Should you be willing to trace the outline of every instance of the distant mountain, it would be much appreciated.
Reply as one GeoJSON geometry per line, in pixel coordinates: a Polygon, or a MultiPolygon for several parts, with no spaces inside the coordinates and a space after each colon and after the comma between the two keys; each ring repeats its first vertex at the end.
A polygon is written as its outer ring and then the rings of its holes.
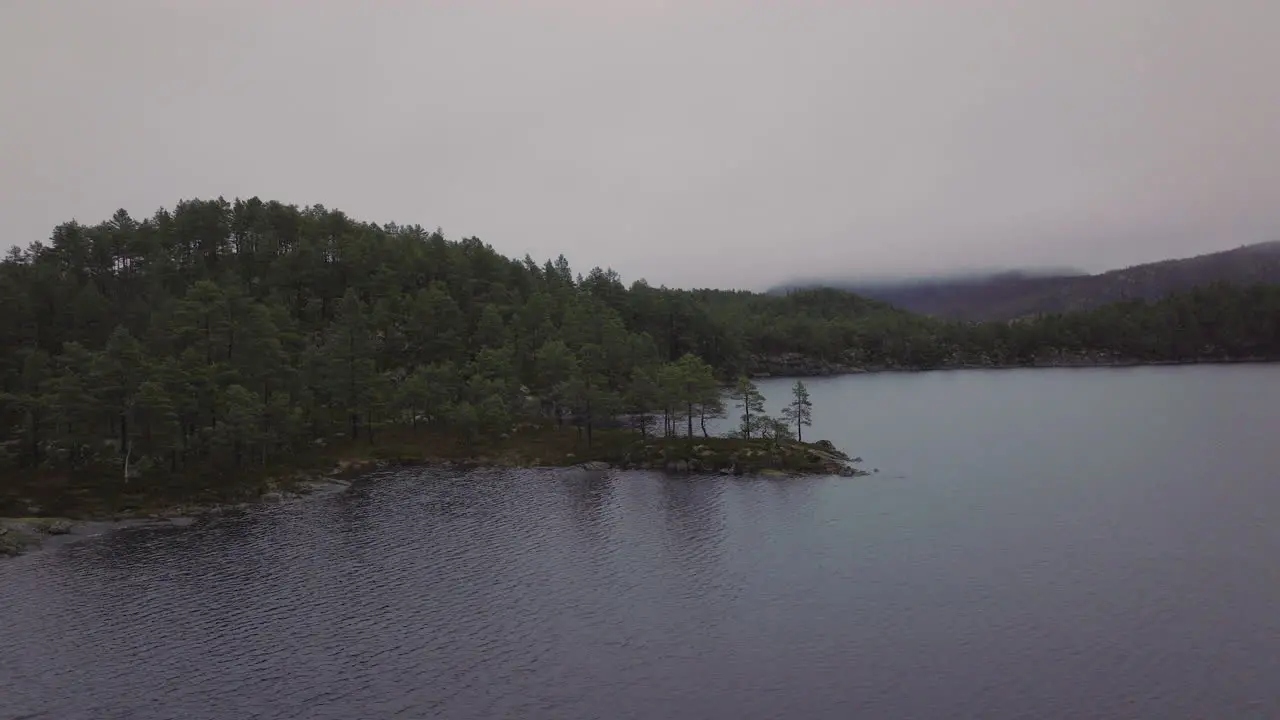
{"type": "Polygon", "coordinates": [[[834,280],[790,283],[785,288],[825,286],[854,292],[911,311],[942,318],[962,320],[1003,320],[1038,314],[1082,310],[1128,299],[1155,299],[1219,281],[1242,285],[1280,282],[1280,240],[1192,257],[1143,264],[1093,275],[1068,272],[1047,274],[1024,270],[975,275],[883,281],[834,280]]]}

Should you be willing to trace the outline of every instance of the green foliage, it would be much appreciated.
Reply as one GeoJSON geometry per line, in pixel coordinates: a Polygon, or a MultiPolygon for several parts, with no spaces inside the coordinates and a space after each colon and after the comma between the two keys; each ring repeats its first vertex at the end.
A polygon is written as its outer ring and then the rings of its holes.
{"type": "Polygon", "coordinates": [[[553,415],[559,421],[562,416],[562,408],[567,408],[570,404],[570,381],[578,377],[580,369],[577,357],[561,339],[547,340],[537,351],[534,362],[536,380],[534,386],[539,395],[550,403],[553,415]]]}
{"type": "Polygon", "coordinates": [[[803,441],[803,428],[812,425],[812,405],[807,388],[801,380],[797,379],[791,390],[792,400],[782,412],[784,423],[788,428],[794,426],[795,436],[798,440],[803,441]]]}
{"type": "Polygon", "coordinates": [[[449,424],[458,430],[468,442],[474,442],[479,439],[481,431],[481,416],[475,407],[466,399],[453,405],[450,409],[448,417],[449,424]]]}
{"type": "Polygon", "coordinates": [[[485,349],[494,349],[503,347],[507,340],[507,330],[501,312],[497,306],[491,304],[483,307],[475,332],[472,337],[473,344],[478,348],[485,349]]]}
{"type": "Polygon", "coordinates": [[[655,411],[661,407],[661,393],[658,381],[650,367],[637,367],[633,372],[621,400],[630,425],[645,438],[652,432],[656,424],[655,411]]]}
{"type": "Polygon", "coordinates": [[[223,394],[223,420],[211,428],[211,443],[220,450],[214,459],[229,460],[237,467],[252,461],[256,457],[265,457],[265,453],[260,453],[264,437],[263,419],[264,409],[261,397],[240,385],[230,385],[223,394]]]}
{"type": "Polygon", "coordinates": [[[795,436],[792,432],[790,424],[784,419],[767,416],[761,416],[759,419],[759,430],[762,436],[768,439],[774,447],[778,446],[789,440],[794,440],[795,436]]]}
{"type": "Polygon", "coordinates": [[[686,436],[692,437],[694,433],[693,426],[696,417],[702,423],[705,431],[705,418],[709,415],[713,417],[723,412],[720,386],[711,367],[702,359],[691,353],[686,353],[676,363],[669,365],[662,377],[666,386],[665,392],[671,403],[684,418],[686,426],[686,436]]]}
{"type": "Polygon", "coordinates": [[[731,396],[735,403],[735,408],[740,412],[737,432],[744,438],[749,439],[756,435],[764,434],[771,426],[771,422],[765,414],[764,399],[757,387],[746,375],[740,377],[737,384],[731,392],[731,396]]]}
{"type": "MultiPolygon", "coordinates": [[[[1155,303],[1126,302],[1085,313],[988,324],[945,323],[843,292],[818,289],[776,296],[734,291],[668,289],[637,281],[626,287],[613,270],[594,268],[578,279],[563,256],[544,263],[505,258],[474,237],[453,241],[417,226],[362,224],[333,209],[220,199],[186,201],[140,221],[122,212],[96,226],[67,223],[54,229],[49,242],[9,251],[0,268],[0,500],[19,484],[66,481],[117,485],[127,464],[129,487],[208,489],[277,463],[292,463],[330,443],[375,443],[382,434],[443,433],[474,444],[530,421],[571,421],[588,445],[623,415],[638,434],[650,435],[660,417],[666,442],[706,431],[706,420],[727,414],[720,383],[734,378],[735,423],[743,436],[780,438],[747,374],[785,353],[807,362],[882,368],[1280,357],[1280,288],[1211,286],[1155,303]]],[[[812,422],[807,392],[799,382],[783,418],[798,438],[812,422]]]]}

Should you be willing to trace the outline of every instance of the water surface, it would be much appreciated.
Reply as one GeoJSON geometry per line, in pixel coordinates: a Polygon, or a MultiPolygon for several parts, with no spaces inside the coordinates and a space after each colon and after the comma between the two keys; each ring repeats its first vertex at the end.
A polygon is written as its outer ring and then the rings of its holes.
{"type": "MultiPolygon", "coordinates": [[[[814,380],[815,436],[829,438],[881,472],[859,479],[672,478],[642,473],[404,471],[373,476],[345,495],[253,510],[186,529],[125,532],[0,563],[0,718],[762,718],[1231,718],[1280,716],[1280,442],[1280,365],[888,374],[814,380]]],[[[790,381],[762,385],[777,407],[790,381]]]]}

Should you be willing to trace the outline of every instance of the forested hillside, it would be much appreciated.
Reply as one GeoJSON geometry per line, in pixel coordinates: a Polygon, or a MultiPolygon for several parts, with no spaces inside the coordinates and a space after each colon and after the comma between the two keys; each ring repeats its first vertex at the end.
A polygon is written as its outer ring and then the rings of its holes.
{"type": "Polygon", "coordinates": [[[1218,282],[1227,282],[1241,286],[1280,283],[1280,241],[1240,247],[1232,250],[1142,264],[1092,275],[1077,273],[1034,274],[1014,272],[974,277],[881,283],[862,283],[831,280],[824,284],[888,302],[900,308],[944,319],[975,321],[1015,319],[1042,314],[1083,311],[1111,303],[1138,300],[1152,301],[1218,282]]]}
{"type": "Polygon", "coordinates": [[[187,201],[138,221],[123,211],[95,227],[70,222],[55,229],[49,242],[10,252],[0,269],[0,423],[4,430],[0,467],[5,471],[85,471],[114,477],[186,477],[266,464],[339,439],[373,441],[388,427],[447,429],[460,439],[507,432],[523,416],[588,424],[620,414],[683,411],[687,426],[718,394],[717,380],[731,380],[749,368],[749,350],[793,347],[818,322],[824,342],[853,343],[861,318],[885,318],[904,325],[928,323],[847,294],[811,293],[780,300],[733,292],[667,290],[636,282],[627,288],[614,272],[598,269],[577,276],[563,257],[543,263],[508,259],[473,237],[455,242],[417,226],[375,225],[320,207],[301,208],[256,200],[187,201]]]}
{"type": "Polygon", "coordinates": [[[186,201],[139,221],[122,210],[100,225],[63,224],[45,242],[10,251],[0,268],[0,485],[14,477],[92,475],[120,481],[186,482],[282,461],[333,442],[375,442],[387,430],[446,429],[460,441],[507,432],[525,418],[591,425],[623,416],[666,415],[669,426],[718,412],[716,382],[777,366],[781,356],[802,357],[798,371],[1137,360],[1175,360],[1280,356],[1280,292],[1274,287],[1236,288],[1219,285],[1152,305],[1131,302],[1080,314],[1009,324],[943,323],[836,290],[799,291],[782,297],[736,291],[659,289],[597,268],[578,276],[563,256],[548,262],[508,259],[474,237],[455,242],[422,227],[360,223],[338,211],[266,201],[186,201]]]}

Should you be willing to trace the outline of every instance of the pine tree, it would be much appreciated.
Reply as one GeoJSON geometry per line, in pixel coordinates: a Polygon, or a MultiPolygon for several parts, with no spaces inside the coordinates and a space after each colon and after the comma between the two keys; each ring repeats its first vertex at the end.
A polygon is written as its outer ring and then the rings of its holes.
{"type": "Polygon", "coordinates": [[[94,372],[97,392],[107,408],[110,426],[118,431],[118,452],[127,459],[131,453],[129,425],[136,395],[146,369],[141,346],[125,327],[119,325],[111,336],[104,351],[96,356],[97,363],[94,372]]]}
{"type": "Polygon", "coordinates": [[[252,457],[258,454],[253,452],[262,440],[262,416],[264,409],[259,396],[240,385],[232,385],[226,389],[224,394],[225,418],[214,430],[213,445],[221,451],[221,457],[231,460],[235,467],[239,467],[245,463],[246,457],[252,457]]]}
{"type": "Polygon", "coordinates": [[[760,416],[760,433],[769,439],[775,448],[781,445],[784,441],[791,440],[793,437],[790,424],[784,419],[767,416],[760,416]]]}
{"type": "Polygon", "coordinates": [[[659,389],[657,381],[650,370],[641,367],[633,372],[624,397],[625,412],[630,416],[630,425],[641,433],[642,438],[646,438],[656,423],[654,414],[661,406],[659,389]]]}
{"type": "Polygon", "coordinates": [[[140,384],[134,410],[136,422],[132,432],[136,439],[130,441],[142,454],[161,459],[167,458],[171,468],[177,468],[177,455],[181,447],[181,439],[177,413],[166,389],[162,383],[154,381],[147,381],[140,384]]]}
{"type": "Polygon", "coordinates": [[[489,303],[483,308],[473,336],[473,342],[478,349],[494,349],[502,347],[507,341],[507,329],[498,306],[489,303]]]}
{"type": "Polygon", "coordinates": [[[720,397],[720,388],[715,378],[713,369],[700,358],[692,353],[687,353],[674,365],[673,372],[674,391],[684,413],[686,422],[686,437],[693,437],[693,419],[699,416],[700,408],[714,408],[720,397]]]}
{"type": "Polygon", "coordinates": [[[407,334],[412,356],[418,364],[447,361],[459,362],[466,335],[465,320],[456,300],[451,296],[446,285],[440,282],[434,282],[426,289],[419,292],[415,299],[411,313],[412,322],[407,334]]]}
{"type": "Polygon", "coordinates": [[[475,407],[468,400],[463,400],[451,405],[449,412],[449,423],[462,434],[463,438],[469,443],[478,440],[480,431],[480,416],[475,407]]]}
{"type": "Polygon", "coordinates": [[[365,416],[366,426],[370,425],[367,415],[375,401],[377,375],[374,363],[374,338],[369,328],[364,304],[359,299],[354,290],[348,290],[341,302],[336,319],[325,342],[324,353],[327,364],[326,383],[331,397],[349,420],[350,438],[358,439],[361,416],[365,416]]]}
{"type": "Polygon", "coordinates": [[[534,359],[536,392],[548,403],[558,424],[562,421],[562,410],[569,402],[567,395],[568,382],[579,375],[579,360],[562,340],[550,340],[539,348],[534,359]]]}
{"type": "Polygon", "coordinates": [[[604,363],[604,350],[597,345],[587,344],[578,353],[577,373],[557,388],[556,394],[565,399],[574,412],[575,423],[580,431],[585,428],[587,445],[591,447],[593,443],[593,431],[598,419],[612,417],[620,411],[622,402],[618,394],[608,387],[603,371],[604,363]]]}
{"type": "Polygon", "coordinates": [[[764,399],[757,387],[746,375],[740,377],[738,382],[731,395],[735,402],[735,407],[741,411],[739,418],[739,433],[745,438],[749,439],[762,429],[765,415],[764,399]]]}
{"type": "Polygon", "coordinates": [[[704,438],[711,437],[706,424],[708,419],[718,419],[727,417],[727,409],[724,403],[723,395],[717,386],[717,392],[713,395],[709,395],[700,402],[697,406],[699,415],[700,427],[703,434],[704,438]]]}
{"type": "Polygon", "coordinates": [[[803,427],[812,426],[812,403],[807,388],[801,380],[797,379],[792,388],[792,401],[782,412],[784,420],[790,425],[795,426],[795,438],[803,443],[803,427]]]}

